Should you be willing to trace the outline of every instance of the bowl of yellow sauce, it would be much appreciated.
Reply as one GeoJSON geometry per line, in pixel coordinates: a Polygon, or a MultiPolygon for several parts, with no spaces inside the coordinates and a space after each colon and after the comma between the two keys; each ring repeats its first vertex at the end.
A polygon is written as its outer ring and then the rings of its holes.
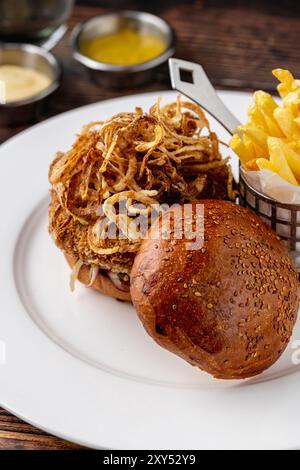
{"type": "Polygon", "coordinates": [[[56,90],[60,83],[61,75],[61,69],[59,64],[52,54],[40,47],[28,44],[11,44],[7,43],[0,46],[0,124],[10,124],[28,121],[38,116],[40,109],[46,98],[56,90]]]}
{"type": "Polygon", "coordinates": [[[76,26],[72,34],[72,42],[74,58],[89,69],[96,80],[105,85],[122,88],[141,84],[151,79],[158,68],[172,56],[175,50],[175,33],[169,24],[160,17],[145,12],[129,11],[120,11],[120,12],[103,15],[92,18],[76,26]]]}

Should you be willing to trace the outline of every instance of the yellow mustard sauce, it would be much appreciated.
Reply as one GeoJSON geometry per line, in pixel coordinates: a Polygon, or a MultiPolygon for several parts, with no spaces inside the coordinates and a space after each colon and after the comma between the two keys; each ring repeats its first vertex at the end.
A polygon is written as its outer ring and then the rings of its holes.
{"type": "Polygon", "coordinates": [[[166,50],[166,44],[164,40],[153,34],[140,32],[129,28],[125,28],[115,33],[103,36],[98,36],[83,43],[81,47],[81,52],[92,59],[101,62],[117,65],[132,65],[142,63],[150,60],[158,56],[166,50]]]}
{"type": "Polygon", "coordinates": [[[1,97],[1,102],[7,103],[26,99],[30,98],[44,90],[50,85],[51,79],[42,73],[36,70],[20,66],[7,64],[5,65],[0,65],[0,79],[1,97]]]}

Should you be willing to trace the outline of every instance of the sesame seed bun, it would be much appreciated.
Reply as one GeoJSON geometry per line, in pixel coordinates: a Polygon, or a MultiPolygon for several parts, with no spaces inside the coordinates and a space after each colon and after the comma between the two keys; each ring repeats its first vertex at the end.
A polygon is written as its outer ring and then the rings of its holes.
{"type": "MultiPolygon", "coordinates": [[[[130,291],[124,291],[116,287],[109,277],[103,271],[99,271],[95,280],[90,287],[104,294],[115,298],[119,300],[127,301],[131,301],[130,291]]],[[[88,285],[90,281],[90,267],[84,264],[80,269],[78,275],[78,279],[82,284],[88,285]]],[[[77,258],[72,255],[65,254],[65,257],[70,267],[73,268],[77,262],[77,258]]]]}
{"type": "MultiPolygon", "coordinates": [[[[131,294],[133,303],[146,330],[158,344],[194,365],[220,379],[239,379],[254,376],[264,371],[278,359],[288,344],[296,320],[298,307],[298,275],[282,242],[252,211],[226,201],[206,200],[191,203],[194,215],[197,204],[204,204],[204,243],[202,248],[192,251],[187,250],[187,239],[177,240],[171,232],[171,240],[165,240],[161,235],[165,225],[164,220],[155,223],[151,239],[144,240],[135,259],[131,275],[131,294]]],[[[171,220],[175,220],[176,211],[181,211],[180,207],[174,210],[171,220]]]]}

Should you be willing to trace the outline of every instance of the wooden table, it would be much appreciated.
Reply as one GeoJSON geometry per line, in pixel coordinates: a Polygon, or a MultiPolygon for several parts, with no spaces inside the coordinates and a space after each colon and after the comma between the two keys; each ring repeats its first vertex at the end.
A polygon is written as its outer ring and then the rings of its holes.
{"type": "MultiPolygon", "coordinates": [[[[127,8],[144,9],[158,14],[170,22],[176,31],[178,39],[176,56],[202,64],[216,87],[249,90],[256,88],[274,90],[276,81],[272,78],[271,69],[278,67],[288,68],[300,78],[300,2],[283,0],[274,2],[227,0],[220,1],[214,0],[200,1],[152,0],[149,8],[145,6],[145,2],[137,1],[133,2],[119,0],[114,3],[127,8]]],[[[108,90],[91,83],[85,70],[71,58],[68,33],[53,51],[62,62],[64,67],[64,76],[62,86],[44,114],[43,118],[86,104],[121,95],[170,88],[167,73],[161,73],[154,82],[142,88],[128,89],[122,91],[108,90]]],[[[21,421],[0,408],[0,449],[80,449],[80,447],[49,435],[21,421]]],[[[108,1],[95,0],[82,2],[75,7],[70,23],[70,29],[79,21],[108,11],[108,8],[96,6],[108,4],[108,1]]],[[[31,124],[18,127],[0,127],[0,143],[31,124]]]]}

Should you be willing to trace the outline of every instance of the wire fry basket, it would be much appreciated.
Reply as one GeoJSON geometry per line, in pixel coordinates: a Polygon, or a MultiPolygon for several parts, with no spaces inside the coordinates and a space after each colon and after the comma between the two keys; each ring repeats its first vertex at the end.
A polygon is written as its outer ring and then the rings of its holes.
{"type": "MultiPolygon", "coordinates": [[[[240,170],[239,194],[239,201],[242,206],[250,208],[268,225],[272,227],[283,240],[289,251],[292,259],[299,273],[300,271],[300,205],[279,203],[275,200],[256,191],[246,180],[240,170]]],[[[232,136],[241,123],[236,118],[220,99],[208,78],[203,68],[198,64],[178,59],[173,58],[169,60],[169,65],[172,88],[178,91],[191,99],[212,115],[232,136]],[[184,73],[189,75],[189,80],[184,79],[184,73]]]]}
{"type": "Polygon", "coordinates": [[[285,243],[290,253],[292,259],[299,273],[300,271],[300,205],[288,204],[281,203],[262,194],[255,190],[246,180],[240,171],[239,186],[239,201],[242,206],[250,208],[268,225],[273,228],[285,243]]]}

